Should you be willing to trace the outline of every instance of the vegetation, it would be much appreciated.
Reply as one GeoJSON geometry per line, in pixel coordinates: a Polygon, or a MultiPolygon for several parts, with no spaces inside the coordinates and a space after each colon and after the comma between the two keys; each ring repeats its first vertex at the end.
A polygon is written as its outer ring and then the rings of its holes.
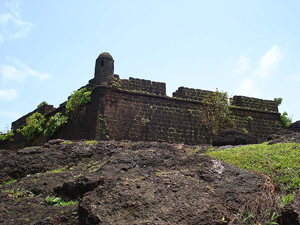
{"type": "Polygon", "coordinates": [[[48,105],[49,104],[45,101],[41,102],[37,107],[38,108],[40,108],[44,106],[44,105],[48,105]]]}
{"type": "Polygon", "coordinates": [[[55,205],[59,205],[63,206],[72,205],[78,204],[78,201],[72,201],[66,202],[61,199],[62,198],[56,197],[52,197],[48,196],[46,199],[46,201],[48,204],[55,205]]]}
{"type": "Polygon", "coordinates": [[[8,140],[9,141],[13,141],[14,139],[13,140],[14,132],[10,130],[7,130],[6,133],[2,132],[0,132],[0,141],[4,141],[8,140]]]}
{"type": "Polygon", "coordinates": [[[56,113],[55,115],[50,118],[46,125],[46,128],[44,132],[44,135],[49,137],[53,136],[56,131],[60,129],[59,128],[68,122],[68,117],[64,116],[60,113],[56,113]]]}
{"type": "Polygon", "coordinates": [[[289,117],[287,112],[285,110],[280,116],[280,117],[282,124],[283,128],[286,129],[287,129],[292,122],[292,121],[291,117],[289,117]]]}
{"type": "Polygon", "coordinates": [[[26,119],[26,125],[21,129],[16,130],[19,132],[21,132],[21,134],[29,140],[36,138],[43,130],[43,126],[45,122],[45,117],[41,114],[37,112],[33,114],[26,119]]]}
{"type": "Polygon", "coordinates": [[[275,98],[273,99],[274,101],[277,105],[277,106],[281,105],[281,104],[283,100],[283,98],[279,97],[280,98],[275,98]]]}
{"type": "Polygon", "coordinates": [[[82,88],[82,89],[75,91],[74,92],[68,101],[66,105],[66,113],[69,115],[73,115],[77,113],[81,107],[87,104],[91,101],[91,92],[86,90],[88,89],[86,88],[82,88]]]}
{"type": "MultiPolygon", "coordinates": [[[[284,129],[287,129],[292,122],[292,121],[291,117],[289,117],[287,112],[285,111],[281,114],[280,118],[281,118],[282,125],[284,129]]],[[[283,100],[280,96],[279,98],[274,98],[274,100],[277,105],[277,106],[281,105],[281,104],[283,100]]]]}
{"type": "Polygon", "coordinates": [[[218,134],[221,131],[234,126],[235,123],[230,109],[230,106],[227,92],[221,92],[217,90],[213,94],[206,97],[203,101],[205,103],[209,106],[205,110],[203,115],[203,119],[204,123],[209,130],[214,135],[218,134]]]}
{"type": "Polygon", "coordinates": [[[207,154],[214,158],[236,166],[240,168],[264,174],[269,176],[274,184],[279,186],[283,192],[291,193],[296,190],[300,189],[300,143],[280,143],[272,145],[269,145],[266,143],[255,145],[249,145],[235,148],[231,149],[219,150],[215,150],[213,149],[209,150],[207,154]]]}

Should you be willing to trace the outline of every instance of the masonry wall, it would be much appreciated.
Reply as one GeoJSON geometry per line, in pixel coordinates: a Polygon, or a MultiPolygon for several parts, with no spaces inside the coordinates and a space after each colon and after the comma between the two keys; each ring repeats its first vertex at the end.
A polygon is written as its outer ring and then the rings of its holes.
{"type": "Polygon", "coordinates": [[[209,141],[208,131],[201,121],[200,111],[204,110],[205,106],[196,102],[172,98],[118,90],[108,89],[106,94],[103,97],[103,110],[104,114],[101,115],[102,120],[99,120],[99,133],[105,133],[109,139],[120,140],[125,139],[135,141],[154,141],[178,143],[201,144],[210,142],[209,141]]]}
{"type": "MultiPolygon", "coordinates": [[[[99,122],[99,129],[97,132],[102,134],[102,140],[104,137],[116,140],[126,139],[136,141],[164,141],[174,143],[199,144],[210,143],[211,138],[207,129],[202,122],[203,111],[207,108],[202,102],[185,99],[158,96],[121,90],[107,89],[106,93],[102,95],[103,107],[103,113],[99,122]]],[[[257,136],[261,141],[265,140],[267,136],[276,132],[281,129],[280,113],[275,112],[258,110],[233,106],[232,111],[235,117],[237,129],[250,132],[257,136]],[[247,117],[253,118],[252,122],[248,122],[247,117]]]]}
{"type": "MultiPolygon", "coordinates": [[[[93,89],[91,97],[91,103],[84,107],[69,120],[68,124],[60,129],[51,139],[59,138],[63,139],[72,140],[84,139],[91,140],[107,140],[112,139],[116,140],[149,141],[154,141],[175,143],[198,144],[203,144],[210,143],[211,137],[208,130],[202,121],[204,111],[209,107],[202,102],[203,98],[213,94],[213,92],[204,90],[180,88],[173,94],[174,98],[165,96],[165,83],[153,82],[137,79],[133,81],[120,80],[117,76],[117,81],[119,85],[115,86],[95,86],[92,79],[89,85],[85,86],[89,89],[93,89]]],[[[261,142],[265,140],[267,136],[276,132],[281,129],[281,121],[276,104],[272,101],[258,99],[241,96],[235,96],[231,102],[232,106],[231,109],[235,117],[237,129],[250,132],[257,136],[261,142]]],[[[4,142],[0,143],[0,148],[4,148],[15,149],[28,146],[41,145],[50,139],[41,134],[37,139],[28,142],[20,133],[16,133],[14,143],[4,142]]],[[[59,112],[65,115],[65,102],[56,109],[51,106],[49,108],[50,112],[46,110],[44,114],[47,119],[59,112]]],[[[27,117],[36,111],[36,110],[13,123],[13,127],[20,128],[24,125],[27,117]]]]}

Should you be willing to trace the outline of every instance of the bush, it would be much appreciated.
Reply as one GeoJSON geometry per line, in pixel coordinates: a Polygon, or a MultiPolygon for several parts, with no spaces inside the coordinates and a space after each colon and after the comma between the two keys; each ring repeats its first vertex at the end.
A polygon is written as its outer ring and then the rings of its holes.
{"type": "Polygon", "coordinates": [[[21,132],[21,134],[29,140],[36,138],[43,130],[43,126],[45,122],[45,117],[41,114],[37,112],[33,114],[26,119],[26,125],[21,129],[16,130],[19,132],[21,132]]]}
{"type": "Polygon", "coordinates": [[[234,126],[234,120],[230,109],[230,105],[228,100],[228,96],[227,92],[221,92],[217,90],[213,94],[206,97],[206,98],[202,101],[208,105],[205,110],[203,114],[203,119],[204,123],[213,135],[215,135],[222,131],[226,129],[234,126]]]}
{"type": "Polygon", "coordinates": [[[60,129],[59,128],[68,122],[68,117],[63,116],[61,113],[56,113],[55,115],[50,118],[46,125],[46,128],[44,132],[44,135],[49,137],[53,136],[56,131],[60,129]]]}
{"type": "Polygon", "coordinates": [[[292,121],[291,117],[288,117],[288,114],[285,110],[280,116],[280,117],[282,124],[283,128],[286,129],[287,129],[292,122],[292,121]]]}
{"type": "Polygon", "coordinates": [[[45,101],[41,102],[37,107],[38,108],[40,108],[44,106],[44,105],[48,105],[49,104],[45,101]]]}
{"type": "Polygon", "coordinates": [[[9,140],[7,141],[11,141],[15,140],[13,138],[14,134],[13,131],[7,130],[6,133],[2,132],[0,132],[0,141],[4,141],[9,140]]]}
{"type": "Polygon", "coordinates": [[[83,88],[77,91],[74,91],[74,92],[68,101],[66,105],[66,113],[69,115],[76,114],[82,106],[90,102],[91,100],[91,92],[86,89],[87,88],[83,88]]]}

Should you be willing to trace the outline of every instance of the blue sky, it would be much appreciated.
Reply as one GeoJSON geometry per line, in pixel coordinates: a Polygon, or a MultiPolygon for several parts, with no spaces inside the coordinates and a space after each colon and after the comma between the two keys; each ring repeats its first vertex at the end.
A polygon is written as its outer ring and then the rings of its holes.
{"type": "Polygon", "coordinates": [[[113,0],[109,1],[95,0],[84,1],[68,0],[37,1],[33,0],[20,1],[2,0],[0,4],[0,132],[10,128],[11,122],[35,109],[40,102],[45,101],[57,107],[75,90],[84,85],[94,76],[95,60],[101,52],[109,52],[115,60],[115,72],[123,79],[134,77],[167,83],[167,93],[170,97],[179,86],[209,90],[224,90],[231,96],[242,95],[271,100],[276,97],[283,97],[283,102],[279,112],[287,111],[294,121],[300,120],[300,32],[299,28],[300,16],[299,12],[300,1],[254,0],[215,0],[211,1],[191,0],[182,1],[172,0],[133,1],[113,0]]]}

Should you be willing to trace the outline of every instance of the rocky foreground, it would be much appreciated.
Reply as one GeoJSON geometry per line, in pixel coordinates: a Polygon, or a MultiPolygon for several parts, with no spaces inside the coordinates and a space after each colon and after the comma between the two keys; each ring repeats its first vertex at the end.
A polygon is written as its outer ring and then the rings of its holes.
{"type": "MultiPolygon", "coordinates": [[[[209,157],[202,154],[211,146],[189,146],[181,144],[173,144],[150,142],[108,141],[97,142],[89,141],[67,141],[58,139],[50,141],[43,146],[26,148],[18,151],[0,150],[0,224],[129,224],[243,224],[242,216],[248,210],[260,217],[265,216],[266,208],[270,213],[277,210],[274,188],[268,177],[240,169],[209,157]]],[[[287,209],[286,215],[289,219],[294,215],[294,207],[287,209]]],[[[276,222],[285,220],[279,217],[276,222]]],[[[297,221],[297,214],[293,221],[297,221]]],[[[274,136],[273,141],[279,138],[274,136]]]]}

